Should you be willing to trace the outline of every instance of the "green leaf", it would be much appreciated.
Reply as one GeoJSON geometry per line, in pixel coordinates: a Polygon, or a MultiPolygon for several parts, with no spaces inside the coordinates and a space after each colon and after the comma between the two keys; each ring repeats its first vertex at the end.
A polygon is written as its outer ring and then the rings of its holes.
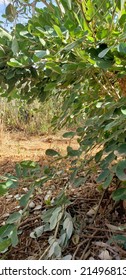
{"type": "MultiPolygon", "coordinates": [[[[73,49],[84,41],[85,37],[82,37],[82,38],[75,41],[69,44],[65,47],[62,49],[60,50],[63,51],[69,51],[73,49]]],[[[86,36],[87,32],[87,30],[85,33],[86,36]]]]}
{"type": "Polygon", "coordinates": [[[126,108],[121,108],[121,111],[123,115],[126,115],[126,108]]]}
{"type": "Polygon", "coordinates": [[[67,2],[69,10],[73,9],[72,8],[72,5],[71,0],[67,0],[67,2]]]}
{"type": "Polygon", "coordinates": [[[18,184],[17,180],[14,179],[10,180],[12,179],[8,180],[7,179],[6,184],[7,188],[15,188],[19,185],[18,184]]]}
{"type": "Polygon", "coordinates": [[[63,37],[63,35],[60,28],[58,27],[60,26],[54,25],[53,26],[53,27],[56,32],[58,36],[58,37],[62,39],[63,37]]]}
{"type": "Polygon", "coordinates": [[[72,234],[73,230],[73,224],[72,220],[68,217],[67,217],[64,222],[63,225],[63,229],[67,231],[66,232],[69,239],[70,238],[72,234]]]}
{"type": "Polygon", "coordinates": [[[99,58],[103,58],[108,52],[110,49],[111,48],[107,48],[105,49],[98,54],[98,56],[99,58]]]}
{"type": "Polygon", "coordinates": [[[41,236],[44,231],[44,226],[40,226],[36,228],[30,233],[30,237],[35,239],[41,236]]]}
{"type": "Polygon", "coordinates": [[[14,4],[13,6],[10,2],[10,4],[8,4],[5,10],[5,13],[8,21],[9,20],[11,22],[13,22],[15,19],[17,12],[14,6],[14,4]]]}
{"type": "Polygon", "coordinates": [[[126,198],[126,188],[119,188],[121,189],[117,189],[117,190],[113,192],[112,196],[113,200],[117,201],[121,200],[125,200],[126,198]]]}
{"type": "Polygon", "coordinates": [[[7,38],[10,42],[12,38],[12,37],[10,33],[5,30],[4,28],[0,27],[0,38],[7,38]]]}
{"type": "MultiPolygon", "coordinates": [[[[52,62],[47,62],[46,65],[47,70],[48,68],[52,70],[52,71],[57,73],[60,74],[62,73],[61,70],[60,66],[56,63],[52,62]]],[[[55,85],[56,87],[56,82],[55,85]]]]}
{"type": "Polygon", "coordinates": [[[125,25],[126,19],[126,14],[124,14],[120,17],[119,22],[122,27],[124,23],[125,25]]]}
{"type": "Polygon", "coordinates": [[[112,67],[114,63],[114,61],[110,60],[102,60],[101,58],[101,61],[96,61],[96,63],[99,68],[107,70],[108,69],[112,67]]]}
{"type": "Polygon", "coordinates": [[[118,51],[123,54],[126,54],[126,43],[123,43],[123,42],[119,44],[118,47],[118,51]]]}
{"type": "Polygon", "coordinates": [[[73,222],[71,221],[70,220],[66,230],[67,236],[70,240],[71,237],[73,232],[73,222]]]}
{"type": "Polygon", "coordinates": [[[65,194],[63,190],[56,198],[54,201],[54,204],[55,206],[68,205],[70,204],[70,202],[66,195],[65,194]]]}
{"type": "Polygon", "coordinates": [[[106,170],[103,170],[96,180],[97,183],[99,183],[103,181],[107,178],[110,173],[109,169],[104,169],[106,170]]]}
{"type": "Polygon", "coordinates": [[[111,122],[105,126],[104,131],[108,131],[112,128],[117,125],[117,121],[115,120],[111,122]]]}
{"type": "Polygon", "coordinates": [[[0,252],[2,252],[7,249],[8,249],[8,248],[11,244],[11,240],[9,237],[8,239],[2,240],[0,238],[0,252]]]}
{"type": "Polygon", "coordinates": [[[72,132],[67,132],[63,134],[63,137],[66,138],[73,138],[76,134],[77,133],[70,131],[72,132]]]}
{"type": "Polygon", "coordinates": [[[121,154],[126,155],[126,144],[121,144],[117,149],[118,153],[121,154]]]}
{"type": "Polygon", "coordinates": [[[50,248],[48,255],[50,257],[54,255],[54,256],[59,257],[61,256],[61,248],[58,243],[58,241],[54,241],[56,242],[53,242],[51,247],[50,248]]]}
{"type": "Polygon", "coordinates": [[[8,65],[12,67],[18,67],[16,68],[20,67],[19,68],[23,67],[23,64],[15,59],[13,58],[11,58],[9,62],[7,62],[8,65]]]}
{"type": "Polygon", "coordinates": [[[117,0],[116,4],[119,10],[122,11],[123,7],[124,9],[125,0],[117,0]]]}
{"type": "Polygon", "coordinates": [[[12,213],[9,217],[6,222],[7,224],[11,224],[15,223],[19,221],[22,215],[20,214],[22,213],[16,212],[14,213],[12,213]]]}
{"type": "Polygon", "coordinates": [[[57,223],[60,219],[62,213],[61,212],[61,208],[62,210],[61,206],[60,206],[56,208],[53,212],[51,217],[49,221],[50,225],[50,230],[53,230],[56,226],[57,223]]]}
{"type": "Polygon", "coordinates": [[[41,59],[48,55],[49,53],[49,51],[47,50],[36,50],[34,53],[37,58],[41,59]]]}
{"type": "Polygon", "coordinates": [[[15,37],[12,41],[12,45],[11,48],[14,55],[15,55],[19,52],[19,48],[18,43],[16,38],[15,37]]]}
{"type": "Polygon", "coordinates": [[[124,160],[120,161],[117,165],[116,170],[116,176],[120,179],[118,180],[125,181],[126,179],[126,160],[124,160]]]}
{"type": "Polygon", "coordinates": [[[38,163],[35,162],[30,160],[28,160],[20,162],[20,166],[27,169],[33,169],[33,170],[38,167],[39,167],[38,163]]]}
{"type": "Polygon", "coordinates": [[[44,91],[54,90],[52,89],[56,88],[56,83],[49,83],[45,86],[44,91]]]}
{"type": "Polygon", "coordinates": [[[28,203],[31,196],[34,190],[34,187],[33,187],[26,193],[28,194],[23,195],[20,200],[20,206],[22,207],[26,207],[27,203],[28,203]]]}
{"type": "Polygon", "coordinates": [[[75,178],[73,182],[75,188],[76,187],[77,188],[78,187],[83,184],[84,184],[84,183],[86,179],[87,178],[81,177],[77,177],[79,178],[75,178]]]}
{"type": "Polygon", "coordinates": [[[113,176],[113,174],[109,174],[107,178],[103,184],[102,186],[104,190],[105,189],[109,187],[111,182],[112,182],[113,176]]]}
{"type": "Polygon", "coordinates": [[[5,52],[3,47],[1,45],[0,48],[0,57],[1,57],[5,56],[5,52]]]}
{"type": "Polygon", "coordinates": [[[0,227],[0,238],[4,238],[10,236],[10,234],[13,230],[15,226],[14,224],[7,224],[5,225],[0,227]]]}
{"type": "Polygon", "coordinates": [[[8,185],[7,187],[6,182],[2,183],[0,183],[0,196],[4,195],[8,190],[8,185]]]}
{"type": "Polygon", "coordinates": [[[56,151],[52,149],[48,149],[47,148],[46,153],[47,156],[56,157],[61,155],[56,151]]]}
{"type": "Polygon", "coordinates": [[[61,259],[64,260],[71,260],[72,259],[72,255],[69,254],[65,256],[61,259]]]}
{"type": "Polygon", "coordinates": [[[110,163],[114,160],[116,156],[115,156],[114,152],[109,153],[103,160],[102,160],[100,164],[101,164],[102,169],[104,169],[108,167],[110,163]]]}
{"type": "Polygon", "coordinates": [[[99,151],[97,154],[96,152],[95,159],[96,163],[98,163],[100,160],[103,154],[103,150],[99,151]]]}
{"type": "Polygon", "coordinates": [[[44,223],[48,223],[50,218],[51,218],[52,214],[54,210],[54,208],[50,209],[49,209],[45,211],[46,210],[43,211],[42,218],[44,222],[44,223]]]}
{"type": "Polygon", "coordinates": [[[15,225],[15,227],[11,233],[10,235],[12,246],[15,247],[18,243],[18,239],[17,228],[15,225]]]}
{"type": "Polygon", "coordinates": [[[81,153],[81,151],[79,149],[77,150],[72,149],[69,145],[67,148],[67,150],[68,156],[75,157],[75,156],[79,156],[81,153]]]}
{"type": "Polygon", "coordinates": [[[21,167],[19,163],[17,163],[15,167],[16,175],[19,179],[20,178],[22,174],[21,167]]]}

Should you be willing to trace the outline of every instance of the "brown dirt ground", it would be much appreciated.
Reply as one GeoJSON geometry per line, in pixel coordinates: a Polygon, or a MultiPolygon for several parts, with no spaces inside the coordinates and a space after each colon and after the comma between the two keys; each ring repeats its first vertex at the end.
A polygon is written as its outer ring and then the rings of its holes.
{"type": "MultiPolygon", "coordinates": [[[[20,226],[22,233],[19,238],[19,244],[14,248],[10,248],[8,252],[0,255],[4,259],[39,259],[48,246],[48,241],[49,233],[44,234],[36,240],[29,236],[31,231],[36,227],[42,225],[41,216],[41,211],[45,209],[44,198],[52,184],[54,189],[53,196],[54,197],[68,184],[67,192],[72,203],[68,208],[68,209],[72,216],[76,218],[80,226],[80,230],[78,231],[75,225],[75,232],[78,236],[77,241],[74,235],[68,246],[64,249],[63,255],[71,254],[72,259],[126,259],[126,251],[122,246],[113,241],[111,246],[108,242],[109,239],[118,234],[126,234],[125,230],[121,231],[118,227],[126,223],[125,210],[121,204],[115,206],[111,198],[111,193],[117,182],[114,182],[109,191],[98,193],[96,181],[94,175],[90,175],[85,184],[78,188],[75,188],[69,184],[69,161],[67,161],[57,164],[58,171],[64,170],[64,174],[57,179],[46,183],[44,188],[34,195],[34,200],[35,206],[42,204],[42,209],[37,211],[31,211],[26,219],[23,220],[20,226]],[[97,216],[90,216],[86,214],[95,206],[98,206],[98,211],[94,212],[97,216]]],[[[51,160],[45,154],[45,150],[49,148],[56,149],[65,155],[67,146],[70,145],[76,149],[78,145],[76,138],[71,141],[63,139],[61,134],[45,136],[28,136],[21,132],[9,133],[11,132],[2,132],[2,136],[0,140],[0,176],[6,173],[10,173],[14,174],[14,168],[16,163],[25,160],[31,160],[39,162],[40,166],[48,164],[51,166],[51,160]]],[[[15,195],[24,193],[27,186],[23,185],[18,190],[14,190],[9,193],[10,197],[6,196],[0,198],[0,225],[3,225],[8,215],[18,209],[18,202],[15,198],[15,195]]]]}

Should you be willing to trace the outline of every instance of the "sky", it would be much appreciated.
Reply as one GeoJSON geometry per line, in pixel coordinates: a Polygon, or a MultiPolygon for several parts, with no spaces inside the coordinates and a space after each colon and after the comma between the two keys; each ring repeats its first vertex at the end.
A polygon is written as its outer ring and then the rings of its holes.
{"type": "MultiPolygon", "coordinates": [[[[1,25],[6,29],[10,30],[10,27],[13,26],[13,22],[12,24],[8,22],[5,21],[7,20],[2,17],[2,14],[4,14],[6,6],[12,1],[10,0],[11,1],[7,0],[0,0],[0,21],[2,21],[5,23],[1,25]]],[[[44,5],[42,3],[38,3],[37,6],[37,7],[42,8],[44,5]]],[[[24,22],[23,15],[21,19],[20,17],[20,23],[23,23],[24,22]]],[[[26,20],[25,21],[26,23],[26,20]]]]}
{"type": "Polygon", "coordinates": [[[5,8],[8,3],[8,1],[6,0],[0,0],[0,21],[3,21],[2,14],[4,14],[5,8]]]}

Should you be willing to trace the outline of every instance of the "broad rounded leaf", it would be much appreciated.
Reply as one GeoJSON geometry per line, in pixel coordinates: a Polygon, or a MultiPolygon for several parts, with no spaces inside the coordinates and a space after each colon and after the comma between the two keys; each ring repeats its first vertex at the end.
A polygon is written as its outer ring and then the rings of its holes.
{"type": "Polygon", "coordinates": [[[8,190],[8,185],[7,187],[6,182],[2,183],[0,183],[0,196],[4,195],[8,190]]]}
{"type": "Polygon", "coordinates": [[[119,20],[120,25],[121,25],[125,24],[126,20],[126,14],[123,14],[119,20]]]}
{"type": "Polygon", "coordinates": [[[70,131],[72,132],[67,132],[63,134],[63,137],[66,138],[73,138],[75,136],[75,132],[70,131]]]}
{"type": "Polygon", "coordinates": [[[123,54],[126,54],[126,43],[121,42],[118,46],[118,51],[123,54]]]}
{"type": "Polygon", "coordinates": [[[10,234],[13,230],[15,227],[15,225],[13,224],[7,224],[5,225],[0,227],[0,238],[4,238],[10,235],[10,234]]]}
{"type": "Polygon", "coordinates": [[[121,189],[117,189],[117,190],[113,192],[112,196],[113,200],[117,201],[121,200],[125,200],[126,198],[126,188],[119,188],[121,189]]]}
{"type": "Polygon", "coordinates": [[[13,58],[11,58],[9,62],[7,62],[8,65],[12,67],[20,67],[18,68],[23,67],[23,64],[15,59],[13,58]]]}
{"type": "Polygon", "coordinates": [[[20,206],[25,207],[29,201],[30,197],[34,190],[34,188],[32,188],[26,193],[28,194],[23,195],[20,200],[20,206]]]}
{"type": "Polygon", "coordinates": [[[7,19],[11,22],[13,22],[16,16],[16,12],[17,13],[15,8],[13,4],[12,6],[11,2],[10,4],[7,5],[9,6],[7,6],[5,11],[7,19]]]}
{"type": "Polygon", "coordinates": [[[122,160],[124,161],[120,161],[117,165],[116,170],[116,174],[118,178],[122,181],[125,181],[126,179],[126,160],[122,160]]]}
{"type": "Polygon", "coordinates": [[[56,151],[52,149],[47,149],[46,151],[46,155],[54,157],[55,156],[60,156],[60,154],[56,151]]]}
{"type": "Polygon", "coordinates": [[[110,173],[109,169],[106,169],[101,172],[101,173],[98,177],[96,181],[98,183],[99,183],[103,181],[107,178],[110,173]]]}
{"type": "Polygon", "coordinates": [[[20,219],[22,215],[18,212],[14,212],[16,213],[12,213],[9,217],[6,222],[8,224],[12,224],[16,222],[20,219]]]}
{"type": "Polygon", "coordinates": [[[126,156],[126,144],[121,144],[118,148],[117,150],[119,154],[125,154],[126,156]]]}
{"type": "Polygon", "coordinates": [[[8,249],[8,248],[11,244],[11,240],[9,237],[8,239],[2,240],[0,240],[0,252],[2,252],[7,249],[8,249]]]}
{"type": "Polygon", "coordinates": [[[34,231],[33,231],[30,233],[30,237],[35,239],[41,236],[44,231],[44,226],[40,226],[36,228],[35,227],[34,231]]]}
{"type": "Polygon", "coordinates": [[[68,145],[67,150],[68,156],[75,157],[73,156],[78,156],[82,153],[81,152],[79,149],[75,150],[71,147],[69,146],[68,145]]]}
{"type": "Polygon", "coordinates": [[[126,108],[121,108],[121,111],[123,115],[126,115],[126,108]]]}
{"type": "Polygon", "coordinates": [[[105,189],[109,187],[111,182],[112,182],[113,176],[113,174],[109,174],[102,186],[103,186],[104,190],[105,189]]]}

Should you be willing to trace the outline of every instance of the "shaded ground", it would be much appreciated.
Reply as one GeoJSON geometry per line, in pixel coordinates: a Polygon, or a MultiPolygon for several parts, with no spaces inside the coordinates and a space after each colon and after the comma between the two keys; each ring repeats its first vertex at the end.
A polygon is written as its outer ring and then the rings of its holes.
{"type": "MultiPolygon", "coordinates": [[[[116,235],[126,235],[126,230],[121,228],[121,226],[126,224],[125,208],[122,204],[115,205],[111,198],[111,194],[116,185],[116,178],[109,191],[101,192],[97,191],[97,186],[94,175],[89,177],[85,184],[78,188],[71,186],[69,182],[69,161],[62,162],[56,164],[59,171],[64,170],[63,175],[59,172],[59,178],[45,184],[45,187],[39,190],[35,195],[32,201],[34,203],[34,207],[30,209],[29,214],[21,223],[20,228],[22,232],[19,239],[19,243],[16,248],[12,248],[4,254],[1,254],[1,258],[8,259],[40,259],[48,245],[48,238],[51,233],[45,233],[37,239],[32,239],[29,234],[38,226],[42,226],[41,213],[46,207],[44,199],[48,191],[52,190],[52,197],[54,197],[67,185],[67,189],[66,191],[72,203],[68,208],[69,213],[75,218],[75,232],[68,246],[64,250],[63,255],[71,254],[72,259],[126,259],[126,252],[123,246],[113,240],[112,243],[107,242],[116,235]],[[36,206],[41,206],[40,209],[36,209],[36,206]],[[78,231],[77,223],[80,226],[78,231]]],[[[52,148],[57,150],[64,154],[66,153],[66,149],[69,144],[74,148],[78,148],[78,144],[75,138],[70,144],[69,140],[64,140],[59,133],[59,135],[33,137],[26,136],[21,133],[3,133],[0,145],[0,176],[6,173],[10,173],[14,174],[15,163],[24,160],[31,160],[39,162],[40,166],[42,167],[47,164],[51,166],[51,160],[45,156],[45,149],[52,148]]],[[[3,225],[9,214],[19,209],[17,195],[19,196],[26,193],[28,189],[27,185],[23,184],[19,188],[12,191],[7,195],[0,198],[0,225],[3,225]]]]}

